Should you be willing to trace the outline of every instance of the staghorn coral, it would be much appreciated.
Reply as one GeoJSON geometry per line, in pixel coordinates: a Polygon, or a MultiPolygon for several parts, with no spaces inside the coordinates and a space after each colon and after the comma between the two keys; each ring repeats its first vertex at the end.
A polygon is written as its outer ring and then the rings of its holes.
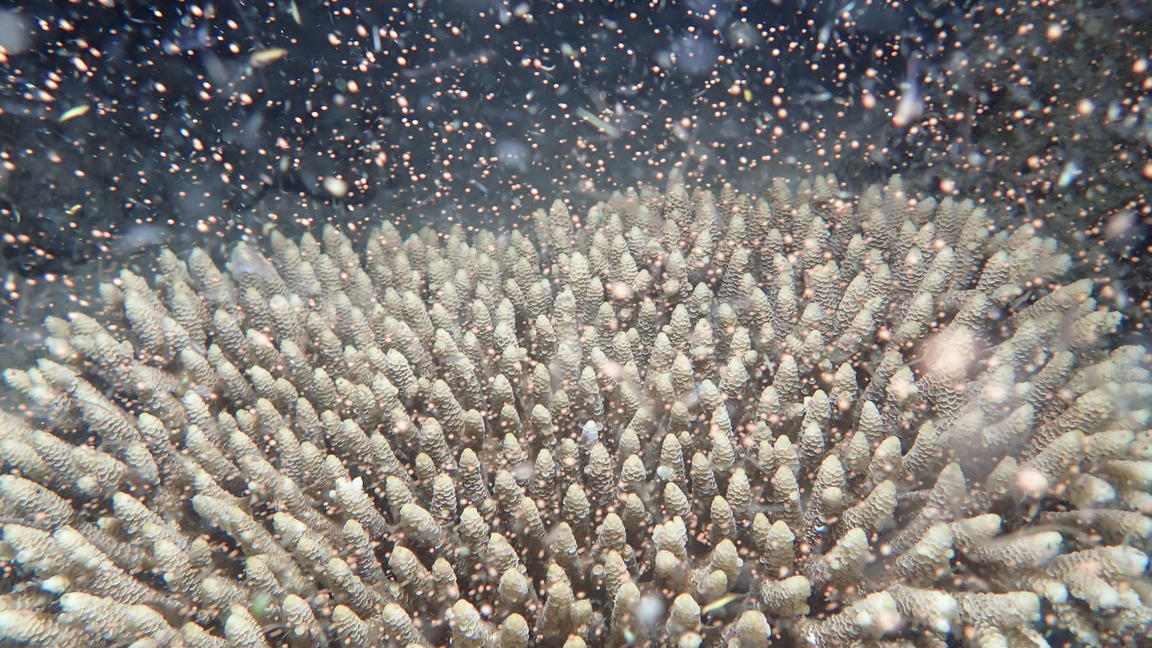
{"type": "Polygon", "coordinates": [[[1092,280],[1066,280],[1069,256],[1029,226],[995,233],[984,210],[969,203],[910,199],[896,179],[848,203],[830,180],[775,185],[762,198],[689,190],[674,176],[665,194],[648,189],[616,196],[577,219],[561,202],[535,216],[536,234],[423,230],[405,240],[387,223],[363,240],[362,254],[334,227],[294,243],[272,230],[267,249],[236,243],[224,270],[203,250],[161,256],[153,282],[127,270],[101,289],[104,311],[49,319],[45,359],[4,376],[26,399],[28,415],[0,417],[2,555],[8,566],[0,599],[0,635],[6,643],[209,647],[427,645],[514,647],[599,645],[1032,646],[1056,642],[1121,646],[1150,631],[1147,541],[1152,529],[1152,453],[1145,404],[1152,389],[1144,348],[1109,345],[1118,317],[1094,301],[1092,280]]]}

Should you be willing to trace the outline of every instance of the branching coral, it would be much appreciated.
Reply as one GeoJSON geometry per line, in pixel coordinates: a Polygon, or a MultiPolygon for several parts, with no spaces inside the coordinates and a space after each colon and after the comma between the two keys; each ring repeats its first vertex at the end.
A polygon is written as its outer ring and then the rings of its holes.
{"type": "Polygon", "coordinates": [[[223,271],[205,250],[162,255],[152,282],[126,270],[102,289],[103,311],[48,319],[47,356],[31,369],[6,371],[6,380],[26,396],[27,415],[0,418],[2,549],[8,568],[0,601],[0,634],[7,642],[43,645],[325,646],[414,645],[492,646],[673,645],[946,646],[1129,645],[1152,630],[1146,550],[1152,527],[1152,450],[1147,405],[1152,388],[1144,348],[1109,345],[1118,318],[1094,300],[1092,280],[1066,280],[1070,257],[1030,226],[997,233],[983,210],[968,203],[911,199],[896,180],[849,203],[829,180],[775,186],[761,198],[687,190],[675,177],[664,194],[648,189],[617,196],[576,218],[561,202],[535,218],[535,240],[523,234],[425,230],[404,240],[388,223],[362,240],[362,253],[334,227],[294,243],[272,230],[267,250],[238,242],[223,271]]]}

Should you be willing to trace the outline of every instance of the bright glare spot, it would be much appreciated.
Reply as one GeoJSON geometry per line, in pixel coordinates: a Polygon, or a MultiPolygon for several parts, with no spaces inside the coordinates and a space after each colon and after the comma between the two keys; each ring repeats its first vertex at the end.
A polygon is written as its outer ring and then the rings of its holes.
{"type": "Polygon", "coordinates": [[[323,188],[331,195],[337,198],[341,198],[347,195],[349,188],[348,183],[342,179],[332,176],[326,176],[323,181],[323,188]]]}
{"type": "Polygon", "coordinates": [[[1016,486],[1024,493],[1030,496],[1038,497],[1044,494],[1048,490],[1049,484],[1047,477],[1037,469],[1030,467],[1024,467],[1018,470],[1016,477],[1016,486]]]}

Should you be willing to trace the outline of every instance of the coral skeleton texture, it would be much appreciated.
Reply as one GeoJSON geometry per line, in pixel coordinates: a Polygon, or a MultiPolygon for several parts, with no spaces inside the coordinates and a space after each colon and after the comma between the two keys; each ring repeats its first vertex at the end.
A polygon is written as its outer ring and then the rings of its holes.
{"type": "Polygon", "coordinates": [[[272,229],[265,246],[249,240],[231,246],[226,261],[198,248],[184,258],[164,251],[151,280],[127,270],[100,288],[102,307],[48,319],[44,357],[32,368],[4,372],[24,404],[0,416],[0,560],[0,643],[45,646],[451,646],[506,648],[534,646],[952,646],[1137,645],[1152,632],[1152,586],[1146,574],[1152,519],[1152,436],[1147,428],[1152,387],[1146,349],[1112,343],[1119,317],[1095,300],[1092,278],[1069,279],[1070,256],[1028,224],[998,232],[984,210],[968,202],[912,198],[898,181],[846,198],[831,179],[775,184],[761,196],[689,189],[674,175],[665,191],[629,191],[576,216],[562,202],[536,214],[533,233],[422,229],[405,240],[388,222],[355,243],[333,227],[293,242],[272,229]]]}

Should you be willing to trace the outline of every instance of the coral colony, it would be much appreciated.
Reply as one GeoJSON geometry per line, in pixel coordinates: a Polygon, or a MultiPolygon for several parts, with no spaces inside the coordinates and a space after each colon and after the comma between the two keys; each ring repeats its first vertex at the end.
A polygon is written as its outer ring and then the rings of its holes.
{"type": "Polygon", "coordinates": [[[23,400],[0,419],[3,586],[0,627],[4,643],[63,646],[565,646],[963,646],[1130,645],[1149,632],[1148,536],[1152,531],[1152,448],[1146,403],[1152,390],[1145,349],[1113,342],[1119,316],[1096,301],[1097,281],[1070,275],[1071,257],[1029,225],[996,232],[983,209],[958,200],[914,199],[896,179],[853,198],[826,178],[772,185],[760,196],[695,189],[673,175],[664,194],[649,187],[616,195],[578,215],[560,202],[536,215],[531,233],[425,229],[405,239],[387,221],[355,242],[335,227],[293,241],[278,233],[232,245],[226,259],[204,250],[161,254],[154,270],[126,270],[101,287],[97,306],[48,319],[43,358],[33,367],[4,373],[23,400]]]}

